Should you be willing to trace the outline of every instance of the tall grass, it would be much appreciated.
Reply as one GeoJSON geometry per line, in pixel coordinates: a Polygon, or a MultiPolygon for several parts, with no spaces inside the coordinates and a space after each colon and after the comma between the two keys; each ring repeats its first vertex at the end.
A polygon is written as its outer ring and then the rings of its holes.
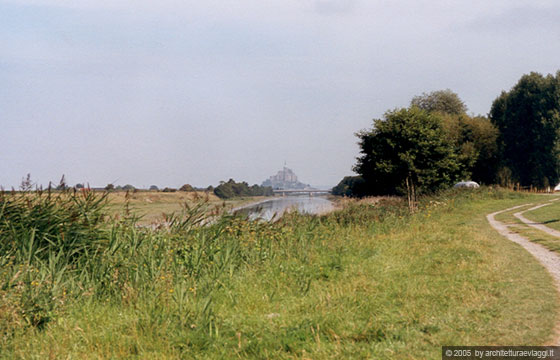
{"type": "Polygon", "coordinates": [[[224,278],[232,277],[239,267],[261,263],[276,256],[283,232],[269,224],[249,222],[241,218],[223,216],[209,226],[200,226],[206,219],[206,208],[202,202],[193,206],[185,205],[183,212],[167,215],[165,228],[153,229],[137,226],[137,219],[129,214],[126,206],[122,217],[109,218],[105,211],[107,204],[106,197],[85,189],[79,192],[4,192],[0,194],[0,253],[2,308],[6,310],[1,326],[3,338],[6,342],[16,329],[21,329],[22,325],[40,328],[57,317],[59,310],[76,301],[102,301],[129,304],[141,302],[159,308],[163,305],[181,325],[189,323],[213,333],[212,292],[220,287],[224,278]]]}
{"type": "MultiPolygon", "coordinates": [[[[138,219],[127,212],[117,217],[107,216],[107,197],[85,190],[74,193],[25,192],[0,194],[0,356],[25,357],[32,353],[38,356],[114,358],[134,355],[166,357],[304,357],[312,351],[320,357],[367,357],[372,354],[382,358],[391,353],[407,358],[403,351],[409,343],[424,357],[439,356],[438,342],[450,337],[492,339],[493,322],[502,324],[504,315],[517,303],[501,297],[499,302],[487,297],[495,286],[488,278],[490,269],[502,268],[507,261],[526,261],[523,254],[512,253],[505,244],[495,258],[484,254],[478,248],[488,246],[487,238],[464,244],[465,238],[471,241],[470,227],[449,235],[450,229],[433,219],[455,211],[471,222],[473,202],[482,206],[497,201],[518,201],[514,194],[486,189],[475,192],[454,192],[422,201],[420,212],[410,216],[405,203],[395,198],[378,203],[357,202],[324,217],[288,214],[274,224],[225,215],[208,220],[204,204],[185,206],[182,212],[168,215],[165,227],[155,229],[138,225],[138,219]],[[425,290],[432,280],[436,288],[468,289],[464,300],[425,290]],[[456,254],[483,265],[456,267],[445,258],[456,254]],[[469,322],[457,327],[449,323],[453,318],[469,322]],[[458,316],[448,312],[450,306],[459,306],[458,316]],[[478,287],[470,284],[477,279],[484,282],[478,287]],[[472,279],[464,280],[464,268],[472,279]]],[[[516,330],[529,341],[548,331],[550,324],[545,322],[521,333],[518,324],[505,331],[508,340],[516,330]]],[[[541,274],[537,268],[495,278],[499,281],[517,281],[541,274]]],[[[555,299],[546,299],[534,308],[527,304],[526,315],[539,318],[538,310],[551,309],[555,299]]],[[[546,280],[539,293],[548,290],[546,280]]],[[[519,291],[535,292],[522,286],[519,291]]]]}

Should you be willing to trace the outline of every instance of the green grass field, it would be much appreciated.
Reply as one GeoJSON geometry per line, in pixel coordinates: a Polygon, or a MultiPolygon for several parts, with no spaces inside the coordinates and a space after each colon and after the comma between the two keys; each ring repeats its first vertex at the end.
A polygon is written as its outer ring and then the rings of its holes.
{"type": "Polygon", "coordinates": [[[442,345],[544,345],[551,337],[558,313],[558,298],[550,276],[531,255],[490,228],[484,216],[488,213],[535,200],[537,196],[486,189],[454,192],[423,200],[419,212],[411,216],[402,202],[391,198],[378,203],[350,202],[341,210],[321,217],[292,214],[273,224],[252,222],[227,216],[207,227],[195,226],[203,215],[195,208],[182,214],[169,229],[156,231],[138,227],[124,216],[114,223],[95,217],[108,209],[95,205],[95,198],[77,199],[73,204],[37,200],[33,203],[0,197],[0,239],[0,358],[174,358],[397,359],[440,359],[442,345]]]}

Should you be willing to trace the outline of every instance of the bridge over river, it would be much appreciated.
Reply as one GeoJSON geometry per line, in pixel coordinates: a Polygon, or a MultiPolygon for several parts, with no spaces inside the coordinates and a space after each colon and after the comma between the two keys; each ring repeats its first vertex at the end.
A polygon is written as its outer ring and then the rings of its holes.
{"type": "Polygon", "coordinates": [[[275,189],[273,191],[275,195],[282,195],[283,197],[287,195],[310,195],[308,196],[319,195],[329,194],[332,192],[329,190],[325,190],[311,189],[305,190],[307,189],[275,189]]]}

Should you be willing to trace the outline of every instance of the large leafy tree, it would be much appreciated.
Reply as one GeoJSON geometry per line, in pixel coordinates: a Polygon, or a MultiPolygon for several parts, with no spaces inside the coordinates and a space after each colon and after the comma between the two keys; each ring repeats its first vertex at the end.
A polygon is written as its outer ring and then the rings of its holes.
{"type": "Polygon", "coordinates": [[[534,72],[523,76],[509,92],[503,92],[493,103],[490,113],[490,119],[500,131],[498,143],[504,168],[502,172],[511,176],[510,180],[519,182],[524,186],[546,187],[557,183],[560,177],[560,71],[555,76],[551,75],[545,76],[534,72]]]}
{"type": "Polygon", "coordinates": [[[411,105],[430,112],[438,112],[457,115],[466,114],[467,108],[463,101],[462,101],[458,95],[449,89],[444,90],[439,90],[413,97],[411,101],[411,105]]]}
{"type": "Polygon", "coordinates": [[[415,207],[417,194],[432,192],[450,185],[460,178],[460,168],[457,155],[454,146],[445,135],[441,118],[417,107],[386,112],[384,119],[375,119],[373,129],[358,133],[361,155],[354,170],[363,177],[367,185],[368,194],[406,194],[408,198],[411,209],[415,207]]]}
{"type": "Polygon", "coordinates": [[[467,107],[457,94],[451,90],[447,89],[422,94],[413,98],[410,106],[415,106],[442,117],[445,133],[456,149],[462,177],[484,183],[494,183],[498,165],[498,153],[496,143],[498,132],[496,128],[486,117],[478,116],[472,117],[466,114],[467,107]]]}
{"type": "Polygon", "coordinates": [[[447,137],[454,146],[457,153],[463,179],[468,179],[487,184],[495,183],[499,157],[497,146],[498,131],[488,118],[480,116],[473,117],[466,115],[442,114],[438,114],[442,117],[444,130],[447,137]]]}

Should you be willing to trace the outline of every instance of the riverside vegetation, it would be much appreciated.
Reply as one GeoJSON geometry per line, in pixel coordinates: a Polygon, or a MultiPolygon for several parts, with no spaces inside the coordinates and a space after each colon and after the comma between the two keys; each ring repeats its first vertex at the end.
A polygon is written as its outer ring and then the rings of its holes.
{"type": "Polygon", "coordinates": [[[493,102],[488,117],[467,115],[467,107],[457,94],[448,89],[423,94],[412,99],[410,107],[390,110],[382,118],[373,120],[373,127],[358,132],[360,154],[353,169],[358,176],[345,176],[332,191],[334,195],[356,196],[393,194],[406,196],[411,211],[415,211],[417,195],[428,195],[451,186],[461,180],[470,179],[483,184],[499,184],[503,186],[545,191],[549,192],[560,180],[560,71],[553,75],[543,75],[533,72],[524,76],[508,91],[503,91],[493,102]]]}
{"type": "Polygon", "coordinates": [[[168,226],[157,229],[137,226],[138,218],[127,212],[115,217],[107,208],[107,196],[85,190],[75,193],[24,192],[0,194],[0,358],[235,358],[441,358],[441,345],[533,345],[546,343],[552,333],[558,308],[552,279],[530,254],[500,236],[487,225],[484,214],[526,202],[532,196],[484,187],[474,191],[451,191],[420,200],[418,212],[410,213],[405,202],[395,198],[375,203],[365,200],[350,201],[343,209],[323,216],[288,214],[276,223],[254,222],[225,214],[203,227],[207,215],[204,204],[185,204],[183,211],[168,216],[168,226]]]}

